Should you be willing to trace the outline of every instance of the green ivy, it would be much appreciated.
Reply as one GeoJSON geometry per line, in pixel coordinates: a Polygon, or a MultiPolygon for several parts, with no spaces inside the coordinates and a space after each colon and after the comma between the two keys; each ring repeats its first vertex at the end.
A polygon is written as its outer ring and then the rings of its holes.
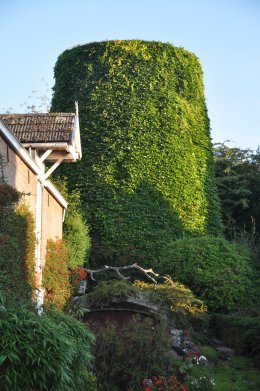
{"type": "Polygon", "coordinates": [[[61,167],[59,172],[68,177],[70,187],[80,190],[85,211],[91,227],[92,241],[92,263],[104,263],[105,258],[112,258],[114,263],[124,263],[136,260],[147,264],[157,259],[166,243],[184,233],[191,235],[211,233],[219,234],[222,229],[215,183],[209,123],[204,96],[201,67],[195,55],[166,43],[132,40],[128,41],[110,41],[77,46],[62,53],[59,57],[55,67],[55,84],[51,111],[74,111],[74,100],[79,101],[83,159],[75,165],[61,167]]]}

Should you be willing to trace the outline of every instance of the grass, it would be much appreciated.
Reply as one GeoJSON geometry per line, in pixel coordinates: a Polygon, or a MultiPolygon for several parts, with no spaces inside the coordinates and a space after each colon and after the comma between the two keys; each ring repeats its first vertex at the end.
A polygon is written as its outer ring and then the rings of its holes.
{"type": "MultiPolygon", "coordinates": [[[[192,378],[198,378],[201,376],[206,376],[214,379],[215,385],[211,390],[218,391],[256,391],[260,390],[260,376],[258,370],[253,368],[252,360],[246,358],[237,356],[229,361],[225,362],[220,362],[214,367],[202,367],[198,365],[194,365],[191,371],[192,378]]],[[[192,391],[192,388],[189,389],[192,391]]]]}
{"type": "Polygon", "coordinates": [[[237,369],[230,367],[227,365],[223,365],[215,368],[214,372],[214,376],[216,385],[214,389],[217,391],[258,391],[260,388],[260,377],[256,369],[237,369]]]}

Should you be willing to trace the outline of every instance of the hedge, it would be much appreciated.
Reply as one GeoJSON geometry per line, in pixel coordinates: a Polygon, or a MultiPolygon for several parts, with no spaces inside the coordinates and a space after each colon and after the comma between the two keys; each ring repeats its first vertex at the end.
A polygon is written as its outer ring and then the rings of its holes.
{"type": "Polygon", "coordinates": [[[85,211],[92,230],[93,248],[91,259],[93,263],[103,263],[106,257],[113,258],[114,263],[124,263],[136,260],[145,264],[157,259],[166,243],[184,234],[193,235],[209,233],[218,234],[222,231],[214,174],[209,122],[205,102],[201,67],[195,55],[166,43],[131,40],[127,41],[110,41],[86,44],[64,51],[59,57],[55,67],[55,83],[51,111],[74,112],[74,100],[79,101],[83,159],[72,166],[61,167],[58,172],[69,177],[69,186],[80,190],[85,211]]]}
{"type": "Polygon", "coordinates": [[[160,262],[159,272],[163,274],[168,274],[182,283],[186,285],[202,300],[207,304],[210,310],[218,312],[224,312],[234,310],[250,304],[255,297],[255,273],[252,261],[252,256],[247,248],[237,244],[229,242],[223,238],[205,236],[198,238],[184,238],[170,243],[164,250],[160,262]]]}

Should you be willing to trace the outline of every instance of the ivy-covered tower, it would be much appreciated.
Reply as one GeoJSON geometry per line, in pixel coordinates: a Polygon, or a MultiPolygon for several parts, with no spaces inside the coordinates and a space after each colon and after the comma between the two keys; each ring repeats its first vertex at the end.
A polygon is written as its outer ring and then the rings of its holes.
{"type": "Polygon", "coordinates": [[[68,177],[70,186],[81,190],[83,206],[92,230],[93,245],[92,262],[98,264],[106,262],[124,264],[135,261],[146,264],[159,262],[161,250],[170,241],[183,235],[217,234],[221,232],[219,205],[215,182],[209,123],[205,102],[201,67],[195,55],[170,44],[135,40],[123,41],[118,40],[87,44],[67,50],[60,55],[55,67],[55,81],[52,111],[71,112],[75,101],[79,101],[79,111],[83,156],[82,160],[71,167],[61,167],[60,172],[68,177]]]}

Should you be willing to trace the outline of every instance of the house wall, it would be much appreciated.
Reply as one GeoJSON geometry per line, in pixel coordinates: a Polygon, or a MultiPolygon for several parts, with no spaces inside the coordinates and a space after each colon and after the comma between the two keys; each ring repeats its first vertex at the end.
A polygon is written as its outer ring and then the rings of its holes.
{"type": "Polygon", "coordinates": [[[22,200],[27,205],[35,220],[36,208],[36,175],[22,160],[5,140],[0,135],[0,155],[5,159],[4,175],[8,184],[13,187],[18,191],[23,193],[22,200]]]}
{"type": "MultiPolygon", "coordinates": [[[[24,193],[23,197],[23,201],[29,208],[35,220],[36,218],[36,194],[37,176],[11,147],[5,139],[0,135],[0,153],[6,162],[4,169],[4,175],[8,184],[10,185],[20,192],[24,193]]],[[[46,188],[43,188],[42,205],[42,218],[41,225],[42,229],[41,244],[41,266],[43,267],[45,262],[46,248],[47,239],[55,240],[63,237],[62,236],[63,208],[46,188]]]]}
{"type": "Polygon", "coordinates": [[[63,209],[60,205],[52,195],[47,189],[43,189],[43,196],[42,200],[43,204],[42,213],[42,241],[41,245],[42,255],[44,261],[46,253],[46,248],[47,240],[50,239],[54,240],[62,238],[62,229],[63,213],[63,209]]]}

